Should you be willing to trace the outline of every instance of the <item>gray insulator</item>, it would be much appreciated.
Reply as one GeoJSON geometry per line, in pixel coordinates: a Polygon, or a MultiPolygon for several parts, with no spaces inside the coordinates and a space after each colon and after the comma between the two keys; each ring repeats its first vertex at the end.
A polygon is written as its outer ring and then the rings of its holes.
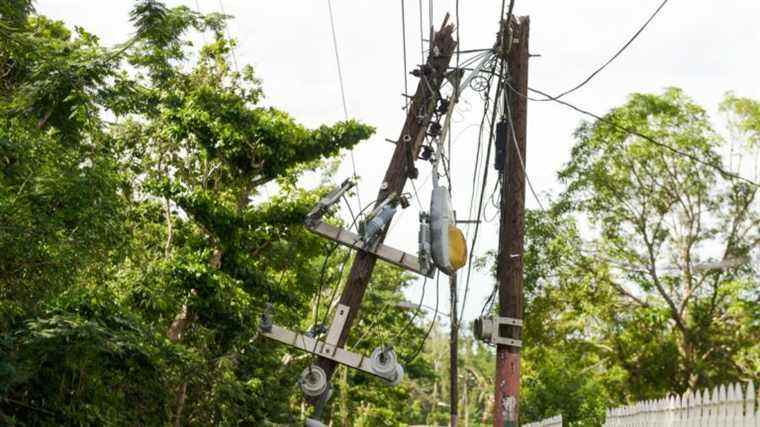
{"type": "Polygon", "coordinates": [[[271,332],[273,324],[272,318],[270,315],[264,314],[261,316],[261,320],[259,325],[259,329],[263,332],[271,332]]]}
{"type": "Polygon", "coordinates": [[[423,213],[420,214],[420,227],[418,237],[418,257],[421,270],[425,273],[429,272],[433,267],[431,250],[432,252],[431,243],[431,236],[430,225],[427,214],[423,213]]]}
{"type": "Polygon", "coordinates": [[[307,418],[305,422],[305,426],[308,427],[327,427],[325,424],[318,420],[310,418],[307,418]]]}
{"type": "Polygon", "coordinates": [[[404,375],[404,370],[402,365],[398,364],[396,364],[394,375],[394,376],[392,380],[388,379],[388,384],[391,386],[396,386],[400,384],[403,379],[404,375]]]}
{"type": "Polygon", "coordinates": [[[396,355],[394,351],[390,349],[383,349],[379,347],[372,352],[370,359],[370,365],[372,370],[379,375],[387,379],[391,379],[395,376],[396,367],[398,364],[396,355]]]}
{"type": "Polygon", "coordinates": [[[382,208],[380,212],[368,222],[364,229],[364,232],[362,238],[365,243],[370,243],[374,241],[380,231],[384,229],[391,220],[396,211],[396,207],[387,205],[382,208]]]}
{"type": "Polygon", "coordinates": [[[304,394],[311,397],[321,396],[327,388],[327,376],[323,369],[316,365],[309,366],[302,373],[299,383],[304,394]]]}

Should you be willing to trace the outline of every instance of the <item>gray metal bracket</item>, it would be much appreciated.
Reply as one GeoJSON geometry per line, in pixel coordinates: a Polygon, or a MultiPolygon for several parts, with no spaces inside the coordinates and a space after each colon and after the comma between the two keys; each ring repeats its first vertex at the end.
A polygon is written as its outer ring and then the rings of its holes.
{"type": "Polygon", "coordinates": [[[505,345],[518,348],[522,346],[522,341],[512,338],[500,336],[499,332],[502,326],[523,327],[523,320],[515,318],[495,316],[484,316],[475,320],[473,327],[473,331],[476,338],[490,344],[499,345],[505,345]]]}

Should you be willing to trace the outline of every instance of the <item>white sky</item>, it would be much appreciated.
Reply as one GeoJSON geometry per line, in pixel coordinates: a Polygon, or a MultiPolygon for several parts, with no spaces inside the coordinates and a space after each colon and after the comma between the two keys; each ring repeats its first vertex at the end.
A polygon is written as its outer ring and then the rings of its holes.
{"type": "MultiPolygon", "coordinates": [[[[760,99],[760,60],[757,54],[760,43],[760,0],[671,0],[631,47],[588,85],[565,99],[598,114],[624,102],[630,92],[658,92],[668,86],[679,86],[713,115],[724,93],[731,90],[742,96],[760,99]]],[[[223,10],[236,18],[230,23],[230,34],[238,40],[237,62],[252,65],[264,84],[266,103],[285,110],[309,127],[342,120],[343,116],[326,1],[265,1],[217,0],[172,0],[169,5],[184,4],[205,13],[223,10]]],[[[355,150],[362,202],[374,198],[393,148],[384,138],[397,139],[403,122],[403,75],[400,1],[333,0],[333,5],[349,115],[376,127],[376,135],[355,150]]],[[[531,60],[529,85],[553,94],[577,84],[613,54],[640,26],[661,0],[530,0],[516,0],[515,14],[531,16],[531,52],[542,56],[531,60]]],[[[530,103],[528,116],[527,173],[539,193],[559,190],[555,172],[569,159],[573,131],[583,116],[556,103],[530,103]]],[[[36,0],[38,12],[84,28],[100,36],[106,46],[125,41],[134,32],[127,19],[132,0],[36,0]]],[[[482,106],[477,96],[470,96],[470,106],[460,103],[461,113],[451,132],[463,134],[454,144],[452,168],[454,201],[460,218],[467,213],[477,135],[477,124],[482,106]]],[[[498,27],[500,0],[460,0],[461,50],[492,47],[498,27]]],[[[417,243],[417,203],[398,215],[386,243],[415,254],[417,243]]],[[[406,0],[408,67],[420,63],[419,2],[406,0]]],[[[476,317],[494,282],[486,274],[475,274],[465,312],[465,321],[476,317]]],[[[482,227],[475,256],[497,247],[497,226],[495,222],[482,227]]],[[[434,0],[434,25],[438,27],[447,11],[454,14],[455,0],[434,0]]],[[[418,161],[421,177],[416,183],[425,207],[429,202],[430,182],[420,186],[430,168],[418,161]]],[[[448,312],[448,282],[441,280],[440,310],[448,312]]],[[[347,156],[337,175],[338,182],[352,174],[347,156]]],[[[435,288],[429,284],[424,304],[435,306],[435,288]]],[[[409,301],[419,301],[420,284],[407,291],[409,301]]],[[[538,207],[529,192],[526,207],[538,207]]],[[[425,27],[428,22],[427,1],[423,1],[425,27]]],[[[409,75],[410,92],[418,80],[409,75]]],[[[496,213],[492,207],[485,212],[489,219],[496,213]]]]}

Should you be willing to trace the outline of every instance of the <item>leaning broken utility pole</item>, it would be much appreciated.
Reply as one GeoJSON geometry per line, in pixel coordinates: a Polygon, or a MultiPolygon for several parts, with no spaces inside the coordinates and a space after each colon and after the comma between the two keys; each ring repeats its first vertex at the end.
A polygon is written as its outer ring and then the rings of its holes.
{"type": "MultiPolygon", "coordinates": [[[[402,195],[408,177],[417,177],[417,171],[414,165],[428,132],[433,115],[439,107],[439,90],[447,75],[449,65],[456,43],[452,36],[454,26],[448,23],[448,13],[441,27],[433,36],[430,45],[429,55],[426,63],[412,73],[421,78],[416,91],[407,109],[407,116],[379,192],[376,203],[380,204],[392,194],[402,195]]],[[[378,257],[374,254],[366,251],[357,251],[350,273],[339,301],[339,306],[347,307],[347,315],[337,336],[336,346],[341,347],[345,345],[352,324],[355,319],[378,257]]],[[[334,359],[320,356],[317,365],[325,372],[328,382],[337,366],[334,359]]],[[[380,232],[377,238],[380,243],[384,240],[387,229],[387,225],[380,232]]],[[[322,396],[313,396],[309,401],[315,405],[324,400],[322,396]]]]}
{"type": "Polygon", "coordinates": [[[498,336],[504,338],[497,343],[494,426],[518,426],[520,379],[520,350],[522,334],[523,302],[523,276],[525,180],[527,117],[528,66],[529,58],[529,17],[525,16],[511,22],[503,33],[502,40],[511,40],[511,47],[505,52],[508,66],[507,86],[504,90],[506,94],[506,108],[508,125],[502,135],[506,137],[506,156],[505,167],[502,173],[502,190],[498,256],[497,261],[497,278],[499,285],[499,315],[495,324],[498,336]],[[506,37],[507,31],[511,31],[511,37],[506,37]]]}

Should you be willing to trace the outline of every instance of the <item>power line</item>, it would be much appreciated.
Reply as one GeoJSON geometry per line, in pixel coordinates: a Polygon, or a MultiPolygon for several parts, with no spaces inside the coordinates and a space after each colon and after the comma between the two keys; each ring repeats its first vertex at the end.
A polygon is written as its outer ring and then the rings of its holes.
{"type": "Polygon", "coordinates": [[[545,101],[550,100],[556,102],[601,122],[606,123],[618,130],[622,131],[628,134],[637,136],[653,144],[668,150],[678,155],[689,158],[691,160],[708,167],[712,168],[724,176],[743,181],[754,186],[760,186],[758,183],[729,171],[718,165],[707,162],[694,155],[656,140],[656,139],[630,128],[625,127],[610,119],[593,113],[560,99],[552,98],[545,92],[535,89],[529,87],[528,90],[545,97],[543,99],[531,97],[518,91],[507,83],[511,91],[520,96],[532,101],[545,101]]]}
{"type": "Polygon", "coordinates": [[[439,287],[440,271],[438,271],[436,275],[436,302],[433,320],[432,320],[428,329],[425,335],[421,341],[415,353],[405,360],[405,364],[408,365],[415,360],[422,350],[437,320],[439,307],[439,287]]]}
{"type": "Polygon", "coordinates": [[[406,28],[404,0],[401,0],[401,12],[402,34],[403,60],[403,64],[404,86],[405,104],[408,108],[409,102],[408,95],[408,80],[407,57],[406,28]]]}
{"type": "Polygon", "coordinates": [[[545,211],[544,207],[535,190],[528,174],[527,173],[526,165],[522,155],[517,144],[517,140],[516,133],[513,120],[512,119],[511,111],[508,94],[505,93],[505,97],[507,98],[507,102],[505,102],[507,113],[508,121],[511,131],[512,138],[519,161],[530,190],[534,198],[542,211],[545,211]]]}
{"type": "Polygon", "coordinates": [[[332,36],[338,74],[339,83],[341,91],[341,97],[344,114],[345,118],[348,119],[347,103],[346,102],[345,94],[343,77],[341,63],[339,55],[338,45],[335,27],[334,22],[333,12],[331,4],[331,0],[327,0],[332,36]]]}
{"type": "MultiPolygon", "coordinates": [[[[480,219],[482,215],[485,194],[486,190],[489,167],[491,148],[493,142],[496,119],[500,104],[498,101],[502,93],[501,77],[499,78],[494,99],[495,101],[489,128],[489,137],[487,146],[485,162],[478,206],[475,228],[471,248],[469,255],[467,274],[465,283],[465,287],[459,319],[462,319],[468,297],[472,268],[472,260],[480,226],[480,219]]],[[[500,69],[499,76],[503,75],[504,61],[500,61],[500,69]]]]}
{"type": "MultiPolygon", "coordinates": [[[[321,301],[321,296],[324,285],[324,278],[327,266],[330,258],[335,251],[340,246],[336,241],[328,251],[326,255],[321,268],[319,284],[318,290],[316,294],[316,303],[314,307],[314,328],[318,324],[319,314],[319,308],[321,301]]],[[[354,216],[349,204],[344,195],[343,199],[349,209],[349,212],[352,217],[352,222],[349,229],[354,228],[358,222],[358,218],[369,208],[374,205],[374,201],[370,203],[358,212],[357,216],[354,216]]],[[[327,307],[327,312],[329,312],[329,308],[332,304],[335,293],[335,288],[333,288],[331,300],[327,307]]],[[[338,282],[335,287],[339,286],[339,281],[342,276],[342,272],[339,277],[338,282]]]]}
{"type": "Polygon", "coordinates": [[[565,91],[554,97],[546,95],[548,99],[538,100],[541,101],[553,101],[565,96],[581,88],[591,81],[592,79],[609,65],[623,53],[638,37],[646,28],[649,24],[659,13],[663,7],[667,4],[669,0],[663,0],[660,4],[644,23],[622,47],[609,59],[602,65],[590,74],[587,78],[572,88],[565,91]]]}
{"type": "MultiPolygon", "coordinates": [[[[229,31],[229,27],[225,25],[225,31],[230,42],[231,48],[231,52],[236,72],[239,72],[239,68],[238,63],[235,46],[229,31]]],[[[226,16],[222,0],[218,1],[221,13],[226,16]]]]}
{"type": "MultiPolygon", "coordinates": [[[[345,120],[349,119],[347,107],[341,61],[340,61],[338,45],[335,27],[331,0],[327,0],[333,44],[338,73],[338,77],[345,120]]],[[[353,147],[350,151],[350,156],[353,175],[354,179],[357,179],[356,165],[353,147]]],[[[362,204],[358,189],[355,193],[359,207],[363,205],[362,204]]]]}
{"type": "Polygon", "coordinates": [[[418,0],[419,8],[419,16],[420,38],[420,42],[421,60],[421,64],[425,64],[425,57],[424,40],[423,9],[422,0],[418,0]]]}
{"type": "MultiPolygon", "coordinates": [[[[198,0],[195,0],[196,12],[200,15],[202,15],[200,6],[198,0]]],[[[201,35],[203,39],[204,46],[208,44],[206,38],[205,31],[201,31],[201,35]]]]}
{"type": "Polygon", "coordinates": [[[423,280],[421,296],[420,300],[416,308],[414,313],[409,320],[399,332],[393,341],[395,341],[403,337],[407,332],[413,324],[414,321],[419,314],[422,310],[424,300],[427,281],[427,275],[423,280]]]}
{"type": "MultiPolygon", "coordinates": [[[[433,8],[433,0],[429,0],[428,4],[429,20],[429,26],[432,30],[434,17],[433,8]]],[[[431,34],[431,38],[430,43],[432,43],[432,31],[431,34]]]]}
{"type": "MultiPolygon", "coordinates": [[[[460,48],[461,44],[460,29],[461,25],[460,24],[459,0],[456,0],[455,5],[456,29],[457,44],[456,59],[456,67],[459,68],[460,64],[460,48]]],[[[455,95],[457,98],[459,94],[455,91],[455,95]]]]}

